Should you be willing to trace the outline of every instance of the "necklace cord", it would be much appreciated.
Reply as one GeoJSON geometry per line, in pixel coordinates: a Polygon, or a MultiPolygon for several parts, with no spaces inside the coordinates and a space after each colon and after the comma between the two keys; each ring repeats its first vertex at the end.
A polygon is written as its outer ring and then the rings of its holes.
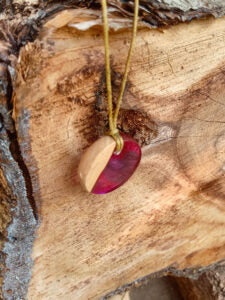
{"type": "Polygon", "coordinates": [[[105,134],[112,136],[116,142],[116,152],[118,153],[122,150],[123,146],[123,138],[121,137],[117,128],[117,122],[119,111],[124,93],[126,85],[131,59],[132,52],[134,47],[135,40],[137,31],[138,17],[139,0],[134,0],[135,4],[134,5],[134,17],[132,35],[124,72],[119,94],[114,114],[113,116],[112,90],[111,79],[110,59],[109,46],[109,30],[107,12],[107,0],[102,0],[102,11],[103,19],[104,41],[105,53],[106,75],[106,80],[107,94],[108,104],[109,126],[110,131],[105,134]]]}

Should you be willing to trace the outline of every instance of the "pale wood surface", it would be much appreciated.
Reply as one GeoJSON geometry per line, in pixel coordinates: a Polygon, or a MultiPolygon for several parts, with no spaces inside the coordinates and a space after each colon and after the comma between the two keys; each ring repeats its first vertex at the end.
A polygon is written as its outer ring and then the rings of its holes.
{"type": "MultiPolygon", "coordinates": [[[[36,42],[25,47],[21,52],[14,98],[14,116],[23,157],[29,169],[35,189],[34,195],[40,211],[41,221],[33,251],[34,267],[28,295],[28,299],[97,299],[114,289],[139,277],[172,265],[179,269],[208,265],[225,257],[225,226],[224,209],[225,187],[224,179],[225,103],[225,18],[221,19],[195,22],[166,29],[162,32],[143,29],[139,31],[121,117],[128,112],[137,132],[136,137],[140,137],[136,114],[145,117],[147,134],[152,127],[156,137],[148,140],[143,148],[143,157],[140,166],[131,179],[120,189],[103,196],[90,195],[83,191],[74,177],[81,153],[96,138],[98,129],[105,124],[95,109],[102,91],[102,79],[104,75],[104,57],[102,35],[95,30],[83,33],[64,27],[56,32],[48,30],[42,34],[42,44],[36,42]],[[92,135],[96,127],[96,135],[92,135]]],[[[118,92],[118,76],[122,73],[127,50],[128,31],[111,34],[112,67],[115,73],[114,90],[118,92]]],[[[130,130],[124,127],[125,132],[130,130]]]]}
{"type": "Polygon", "coordinates": [[[105,168],[108,162],[114,151],[116,144],[115,140],[109,136],[104,136],[100,138],[89,147],[82,156],[78,168],[78,175],[80,179],[80,182],[86,191],[91,192],[98,178],[102,172],[105,168]]]}

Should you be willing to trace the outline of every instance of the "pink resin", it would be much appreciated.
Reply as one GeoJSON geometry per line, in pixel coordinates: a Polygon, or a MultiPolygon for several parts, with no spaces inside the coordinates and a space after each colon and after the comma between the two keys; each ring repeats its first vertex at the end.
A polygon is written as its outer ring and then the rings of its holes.
{"type": "Polygon", "coordinates": [[[100,175],[91,193],[98,194],[105,194],[112,191],[116,189],[126,182],[134,172],[139,164],[141,157],[141,150],[138,144],[131,138],[123,134],[120,134],[124,140],[124,147],[119,155],[113,154],[110,159],[107,165],[103,171],[100,175]]]}

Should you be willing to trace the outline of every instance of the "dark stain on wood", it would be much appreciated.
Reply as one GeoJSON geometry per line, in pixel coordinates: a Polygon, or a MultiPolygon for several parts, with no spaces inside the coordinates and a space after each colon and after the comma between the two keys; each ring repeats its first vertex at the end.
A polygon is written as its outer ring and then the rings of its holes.
{"type": "MultiPolygon", "coordinates": [[[[156,123],[152,120],[151,116],[146,113],[136,109],[129,109],[122,103],[119,113],[118,120],[118,129],[122,132],[134,138],[138,142],[140,146],[148,145],[155,138],[157,134],[157,127],[156,123]]],[[[92,110],[95,121],[96,122],[95,127],[97,131],[98,135],[102,135],[109,130],[108,117],[108,107],[106,87],[105,76],[105,71],[103,69],[100,82],[95,92],[96,101],[92,110]]],[[[113,105],[113,109],[115,109],[117,98],[119,93],[120,85],[122,80],[122,76],[119,72],[115,72],[112,67],[112,87],[113,105]]],[[[126,87],[125,94],[129,95],[132,85],[128,80],[126,87]]],[[[113,64],[113,62],[110,63],[113,64]]]]}

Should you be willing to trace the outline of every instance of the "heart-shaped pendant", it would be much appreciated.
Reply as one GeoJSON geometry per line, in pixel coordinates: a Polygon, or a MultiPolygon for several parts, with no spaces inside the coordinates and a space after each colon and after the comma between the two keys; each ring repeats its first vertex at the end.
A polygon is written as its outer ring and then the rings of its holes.
{"type": "Polygon", "coordinates": [[[80,178],[81,183],[87,191],[96,194],[105,194],[112,191],[116,189],[126,182],[131,176],[134,172],[139,164],[141,157],[141,150],[138,144],[132,138],[122,134],[121,135],[124,141],[124,145],[122,151],[118,154],[114,153],[115,148],[116,144],[113,138],[109,136],[105,136],[99,139],[89,147],[81,159],[80,164],[78,170],[78,174],[80,178]]]}

